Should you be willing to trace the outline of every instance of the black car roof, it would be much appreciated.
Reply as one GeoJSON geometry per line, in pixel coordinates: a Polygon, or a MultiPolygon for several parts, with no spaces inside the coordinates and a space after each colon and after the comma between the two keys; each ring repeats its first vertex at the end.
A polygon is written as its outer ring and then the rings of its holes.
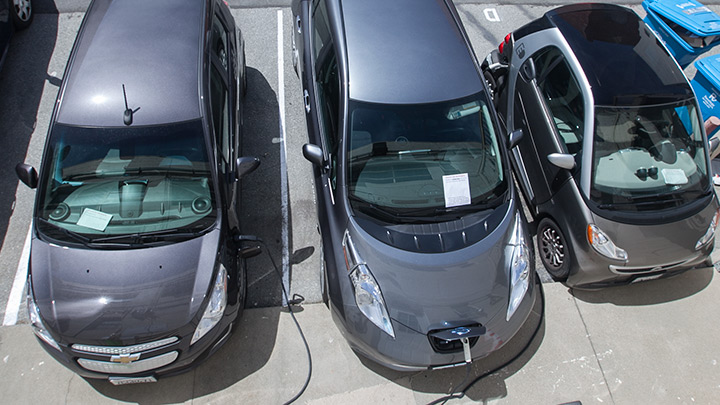
{"type": "Polygon", "coordinates": [[[482,86],[474,60],[462,32],[445,2],[437,0],[357,0],[342,2],[343,15],[348,58],[349,98],[370,102],[393,103],[423,103],[455,99],[479,92],[482,86]]]}
{"type": "Polygon", "coordinates": [[[95,0],[91,5],[74,48],[74,57],[66,74],[66,81],[56,118],[57,122],[71,125],[94,126],[123,126],[123,113],[125,109],[122,85],[126,87],[128,105],[132,110],[139,109],[133,116],[133,125],[150,125],[198,119],[201,115],[199,92],[199,75],[201,60],[201,42],[203,34],[205,1],[191,0],[95,0]]]}
{"type": "Polygon", "coordinates": [[[569,44],[583,69],[592,90],[596,105],[613,106],[655,104],[693,97],[693,93],[683,73],[674,60],[657,38],[637,15],[631,10],[620,6],[608,4],[579,4],[561,7],[548,12],[538,21],[529,25],[518,31],[521,37],[531,32],[551,27],[557,27],[569,44]]]}

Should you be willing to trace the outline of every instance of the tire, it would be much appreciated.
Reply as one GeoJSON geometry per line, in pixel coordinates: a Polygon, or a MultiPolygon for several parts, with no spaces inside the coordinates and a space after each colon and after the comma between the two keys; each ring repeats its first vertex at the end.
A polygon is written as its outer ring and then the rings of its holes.
{"type": "Polygon", "coordinates": [[[327,274],[326,271],[327,267],[323,249],[321,246],[320,255],[321,264],[320,262],[321,292],[322,301],[328,309],[329,307],[328,282],[327,274]]]}
{"type": "Polygon", "coordinates": [[[555,281],[565,281],[569,275],[570,265],[572,257],[570,248],[562,232],[553,220],[544,217],[540,222],[537,229],[537,237],[538,249],[541,260],[546,269],[555,281]]]}
{"type": "Polygon", "coordinates": [[[246,64],[245,51],[243,47],[243,55],[242,76],[242,98],[245,99],[247,92],[248,87],[247,84],[247,73],[246,64]]]}
{"type": "Polygon", "coordinates": [[[242,264],[239,266],[238,277],[238,314],[237,318],[240,318],[242,315],[245,307],[247,294],[247,269],[246,260],[242,259],[237,260],[242,260],[242,264]]]}
{"type": "Polygon", "coordinates": [[[27,28],[31,23],[34,17],[34,12],[32,8],[32,0],[11,0],[10,3],[11,9],[10,11],[15,29],[19,30],[27,28]]]}

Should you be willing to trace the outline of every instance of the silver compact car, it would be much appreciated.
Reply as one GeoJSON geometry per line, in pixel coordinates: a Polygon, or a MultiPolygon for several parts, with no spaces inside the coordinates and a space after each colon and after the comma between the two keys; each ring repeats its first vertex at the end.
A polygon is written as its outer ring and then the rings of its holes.
{"type": "Polygon", "coordinates": [[[537,225],[537,243],[542,262],[553,277],[575,287],[592,288],[667,276],[689,269],[709,265],[718,218],[718,202],[711,183],[708,147],[696,98],[684,74],[654,34],[633,11],[620,6],[603,4],[582,4],[559,7],[508,35],[497,51],[492,52],[482,64],[485,76],[494,91],[494,98],[503,126],[509,131],[522,130],[524,135],[512,155],[513,167],[537,225]]]}
{"type": "Polygon", "coordinates": [[[239,157],[244,66],[242,39],[227,6],[220,0],[94,0],[89,7],[72,50],[54,109],[39,173],[26,163],[16,167],[19,178],[36,191],[27,293],[27,305],[33,330],[44,349],[65,366],[84,377],[109,379],[114,384],[146,382],[188,369],[217,350],[227,339],[238,316],[242,313],[246,290],[244,258],[236,240],[240,226],[239,180],[257,166],[257,159],[239,157]]]}
{"type": "MultiPolygon", "coordinates": [[[[538,296],[531,243],[511,177],[507,144],[501,143],[496,114],[483,77],[457,13],[451,2],[409,0],[385,1],[294,0],[292,6],[294,15],[293,58],[302,81],[309,141],[303,148],[304,156],[313,163],[323,258],[321,273],[325,298],[335,321],[354,350],[392,369],[414,370],[460,364],[488,355],[508,342],[524,324],[538,296]]],[[[519,132],[510,137],[517,142],[519,132]]]]}

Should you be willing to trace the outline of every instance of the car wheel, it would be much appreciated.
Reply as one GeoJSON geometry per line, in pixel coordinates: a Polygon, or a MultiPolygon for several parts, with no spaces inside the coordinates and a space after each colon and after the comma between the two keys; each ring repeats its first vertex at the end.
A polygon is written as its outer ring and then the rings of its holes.
{"type": "Polygon", "coordinates": [[[329,309],[328,281],[326,270],[327,267],[323,248],[321,245],[320,252],[320,275],[321,295],[322,301],[329,309]]]}
{"type": "Polygon", "coordinates": [[[247,82],[247,73],[246,64],[245,51],[243,47],[243,56],[242,77],[242,93],[243,99],[247,94],[247,87],[248,89],[247,82]]]}
{"type": "Polygon", "coordinates": [[[11,14],[12,16],[14,27],[17,29],[23,29],[28,27],[33,20],[34,14],[32,8],[32,0],[12,0],[11,4],[12,6],[11,14]]]}
{"type": "Polygon", "coordinates": [[[241,316],[245,307],[247,292],[247,261],[243,259],[240,259],[242,264],[239,266],[238,273],[238,317],[241,316]]]}
{"type": "Polygon", "coordinates": [[[557,281],[565,281],[569,273],[571,258],[571,254],[570,249],[563,234],[555,222],[548,218],[543,218],[539,223],[537,232],[538,242],[538,247],[542,262],[549,274],[557,281]]]}

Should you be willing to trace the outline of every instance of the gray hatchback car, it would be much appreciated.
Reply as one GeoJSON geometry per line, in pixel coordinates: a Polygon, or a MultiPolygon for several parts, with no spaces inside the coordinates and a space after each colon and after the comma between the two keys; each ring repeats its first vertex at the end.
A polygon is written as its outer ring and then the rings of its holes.
{"type": "Polygon", "coordinates": [[[524,133],[511,158],[530,210],[536,219],[539,254],[547,270],[556,278],[574,287],[593,288],[669,276],[692,268],[712,265],[710,257],[719,216],[718,203],[710,179],[708,147],[696,98],[684,74],[654,34],[631,9],[609,4],[579,4],[557,8],[508,35],[498,51],[491,53],[483,64],[486,76],[495,89],[495,98],[502,122],[511,131],[521,129],[524,133]]]}
{"type": "Polygon", "coordinates": [[[522,327],[539,296],[530,241],[511,178],[506,145],[502,143],[492,102],[459,17],[452,3],[432,0],[374,0],[354,1],[324,0],[295,0],[292,4],[294,16],[293,58],[301,77],[310,143],[302,151],[314,168],[319,227],[322,239],[322,279],[324,296],[335,321],[354,350],[390,368],[408,371],[466,363],[500,349],[522,327]]]}
{"type": "Polygon", "coordinates": [[[84,377],[108,379],[116,384],[154,381],[160,376],[186,370],[215,351],[228,338],[234,322],[243,309],[246,287],[243,260],[234,237],[239,234],[239,179],[257,166],[257,159],[239,157],[240,118],[245,68],[242,39],[227,6],[220,0],[94,0],[89,7],[70,56],[51,121],[40,173],[24,163],[17,166],[18,177],[27,185],[38,189],[34,210],[29,275],[27,283],[27,304],[33,329],[43,347],[61,363],[84,377]]]}

